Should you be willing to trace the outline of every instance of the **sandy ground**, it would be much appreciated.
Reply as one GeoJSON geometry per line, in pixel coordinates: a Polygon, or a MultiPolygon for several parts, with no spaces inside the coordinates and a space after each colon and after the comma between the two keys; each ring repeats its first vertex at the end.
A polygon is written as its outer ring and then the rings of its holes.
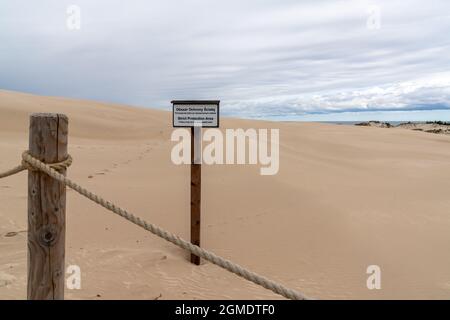
{"type": "MultiPolygon", "coordinates": [[[[385,130],[376,128],[310,123],[282,123],[224,119],[221,128],[280,128],[280,172],[273,176],[260,176],[259,165],[220,165],[203,167],[202,246],[253,270],[318,299],[335,299],[450,298],[450,137],[407,130],[385,130]],[[382,290],[368,290],[366,268],[370,265],[380,265],[382,290]]],[[[136,215],[189,239],[189,166],[176,166],[170,161],[171,114],[167,112],[67,99],[0,91],[0,171],[19,164],[21,151],[27,148],[29,114],[33,112],[59,112],[69,115],[69,151],[75,159],[68,175],[80,184],[128,209],[136,215]]],[[[185,252],[106,211],[68,189],[67,214],[66,265],[79,264],[82,274],[82,290],[66,290],[66,299],[279,299],[277,295],[237,277],[209,263],[204,263],[199,267],[191,265],[185,252]]],[[[26,172],[0,181],[0,299],[24,299],[26,295],[26,172]]]]}

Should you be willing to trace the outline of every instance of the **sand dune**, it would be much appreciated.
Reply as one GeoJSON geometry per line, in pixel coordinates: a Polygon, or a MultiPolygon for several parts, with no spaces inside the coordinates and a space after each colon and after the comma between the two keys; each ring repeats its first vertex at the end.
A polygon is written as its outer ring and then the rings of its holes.
{"type": "Polygon", "coordinates": [[[405,129],[419,131],[436,134],[446,134],[450,135],[450,123],[442,121],[415,122],[403,122],[399,124],[392,124],[388,122],[372,121],[362,122],[354,125],[361,126],[365,126],[382,128],[386,128],[405,129]]]}
{"type": "MultiPolygon", "coordinates": [[[[203,166],[202,246],[242,265],[316,298],[333,299],[450,298],[450,136],[406,130],[383,130],[376,128],[310,123],[283,123],[230,119],[223,119],[221,128],[280,128],[280,170],[276,176],[260,176],[258,166],[229,165],[203,166]],[[380,265],[382,273],[382,290],[368,290],[366,268],[370,265],[380,265]]],[[[170,160],[171,113],[95,102],[0,91],[0,171],[18,164],[21,151],[27,148],[29,114],[33,112],[60,112],[69,116],[69,151],[75,160],[67,175],[86,187],[128,209],[139,216],[189,239],[189,166],[174,166],[170,160]]],[[[67,202],[67,242],[66,263],[80,265],[82,273],[82,290],[66,290],[66,298],[73,299],[224,299],[281,298],[208,263],[197,267],[190,264],[186,253],[97,206],[69,190],[67,202]]],[[[26,173],[0,180],[0,299],[25,299],[26,293],[26,173]]]]}

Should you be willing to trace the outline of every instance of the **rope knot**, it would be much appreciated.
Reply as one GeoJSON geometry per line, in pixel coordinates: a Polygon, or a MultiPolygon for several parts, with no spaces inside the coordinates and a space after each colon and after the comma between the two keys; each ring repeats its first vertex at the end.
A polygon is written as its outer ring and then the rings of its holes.
{"type": "Polygon", "coordinates": [[[72,157],[68,154],[66,159],[60,162],[52,163],[43,163],[39,161],[36,161],[37,159],[30,155],[29,151],[24,151],[22,154],[22,163],[21,163],[24,168],[31,171],[40,171],[39,166],[39,164],[42,164],[51,168],[55,170],[60,173],[61,173],[71,165],[73,161],[72,157]]]}

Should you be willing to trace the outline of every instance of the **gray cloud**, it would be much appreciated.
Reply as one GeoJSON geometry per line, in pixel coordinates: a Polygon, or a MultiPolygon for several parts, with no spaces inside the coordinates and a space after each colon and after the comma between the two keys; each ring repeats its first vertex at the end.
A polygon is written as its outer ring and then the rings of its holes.
{"type": "Polygon", "coordinates": [[[351,111],[428,110],[447,110],[450,104],[450,4],[444,0],[421,0],[339,1],[220,1],[154,1],[84,0],[74,1],[48,0],[34,1],[3,1],[0,5],[0,39],[2,46],[0,53],[0,87],[6,89],[166,108],[171,99],[185,99],[220,98],[223,102],[223,110],[226,114],[250,117],[270,117],[276,115],[295,115],[351,111]],[[81,31],[71,31],[66,28],[66,9],[73,3],[81,8],[81,31]],[[372,4],[379,7],[381,20],[381,29],[369,29],[366,24],[372,4]]]}

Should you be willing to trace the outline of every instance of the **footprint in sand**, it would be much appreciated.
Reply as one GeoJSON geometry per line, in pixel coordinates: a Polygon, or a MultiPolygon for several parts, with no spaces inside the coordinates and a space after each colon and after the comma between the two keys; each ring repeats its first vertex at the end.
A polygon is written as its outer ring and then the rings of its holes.
{"type": "Polygon", "coordinates": [[[4,237],[13,237],[17,235],[19,233],[17,232],[9,232],[5,234],[4,237]]]}
{"type": "Polygon", "coordinates": [[[144,159],[145,155],[151,152],[152,148],[150,147],[140,152],[137,158],[133,159],[129,159],[123,162],[119,163],[114,163],[112,164],[112,168],[108,169],[104,169],[100,172],[95,173],[88,176],[89,180],[90,179],[94,178],[95,175],[104,175],[107,173],[112,172],[121,165],[127,165],[134,161],[135,160],[140,160],[144,159]]]}
{"type": "Polygon", "coordinates": [[[16,236],[20,233],[26,232],[26,230],[22,230],[18,231],[17,232],[15,231],[8,232],[3,236],[6,237],[12,237],[16,236]]]}
{"type": "Polygon", "coordinates": [[[0,271],[0,288],[2,287],[6,287],[12,284],[16,281],[16,277],[14,276],[0,271]]]}
{"type": "Polygon", "coordinates": [[[88,179],[92,179],[95,177],[93,176],[101,175],[105,175],[107,171],[108,172],[110,171],[106,169],[106,170],[103,171],[105,172],[97,172],[91,175],[88,175],[88,179]]]}

